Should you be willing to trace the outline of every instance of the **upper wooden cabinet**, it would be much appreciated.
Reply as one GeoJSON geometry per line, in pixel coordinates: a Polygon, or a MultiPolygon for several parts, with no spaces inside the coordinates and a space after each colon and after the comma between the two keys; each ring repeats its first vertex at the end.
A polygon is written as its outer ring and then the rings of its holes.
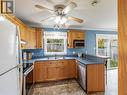
{"type": "MultiPolygon", "coordinates": [[[[20,38],[21,40],[26,42],[26,29],[28,29],[24,26],[19,26],[20,34],[20,38]]],[[[21,44],[21,48],[23,49],[27,48],[26,44],[21,44]]]]}
{"type": "Polygon", "coordinates": [[[85,32],[80,30],[69,30],[67,34],[68,36],[68,48],[74,48],[73,42],[75,41],[73,40],[85,40],[85,32]]]}
{"type": "Polygon", "coordinates": [[[43,34],[42,29],[34,28],[29,27],[26,25],[20,20],[15,16],[13,15],[4,15],[4,17],[19,27],[20,33],[20,37],[22,41],[26,42],[26,44],[21,44],[22,49],[32,49],[39,48],[43,48],[43,39],[42,38],[43,34]]]}
{"type": "Polygon", "coordinates": [[[34,28],[32,28],[20,26],[19,29],[20,27],[20,36],[21,40],[25,41],[27,43],[25,44],[20,45],[22,46],[22,49],[35,49],[36,47],[36,32],[34,28]]]}
{"type": "Polygon", "coordinates": [[[36,47],[36,32],[34,28],[30,28],[32,29],[29,29],[29,34],[28,32],[29,36],[29,41],[28,39],[29,43],[29,48],[31,49],[35,49],[36,47]]]}
{"type": "Polygon", "coordinates": [[[38,28],[34,29],[36,30],[36,48],[38,49],[43,48],[43,30],[38,28]]]}
{"type": "Polygon", "coordinates": [[[27,28],[23,26],[19,26],[20,34],[21,40],[26,40],[26,34],[25,36],[26,29],[27,28]]]}
{"type": "Polygon", "coordinates": [[[34,28],[26,28],[22,27],[24,28],[20,27],[20,30],[21,40],[23,40],[27,42],[26,45],[22,45],[22,48],[25,49],[33,49],[37,48],[38,49],[43,48],[43,33],[42,29],[34,28]]]}

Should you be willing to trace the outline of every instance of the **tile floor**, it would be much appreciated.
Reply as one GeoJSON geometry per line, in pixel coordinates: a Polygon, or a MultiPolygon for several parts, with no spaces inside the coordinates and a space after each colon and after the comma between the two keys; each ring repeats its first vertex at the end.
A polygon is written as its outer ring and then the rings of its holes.
{"type": "Polygon", "coordinates": [[[107,73],[107,83],[106,90],[104,95],[118,95],[118,69],[114,69],[116,70],[109,70],[107,73]]]}
{"type": "MultiPolygon", "coordinates": [[[[62,81],[53,82],[43,83],[35,84],[34,86],[34,90],[33,95],[89,95],[84,92],[84,91],[79,85],[76,81],[77,80],[64,80],[62,81]]],[[[118,95],[117,84],[118,84],[117,81],[118,77],[117,79],[117,68],[116,70],[112,70],[108,71],[108,75],[107,79],[108,79],[105,93],[100,92],[102,93],[100,93],[88,94],[91,95],[118,95]]]]}

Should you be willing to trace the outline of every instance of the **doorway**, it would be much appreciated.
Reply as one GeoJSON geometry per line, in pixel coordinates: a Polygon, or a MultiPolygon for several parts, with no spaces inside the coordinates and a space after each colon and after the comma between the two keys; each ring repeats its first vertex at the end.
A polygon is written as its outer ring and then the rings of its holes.
{"type": "Polygon", "coordinates": [[[111,58],[107,59],[106,69],[107,69],[105,73],[106,84],[105,95],[118,95],[118,35],[116,34],[96,34],[96,55],[99,56],[108,56],[111,58]]]}
{"type": "Polygon", "coordinates": [[[107,69],[114,69],[118,68],[118,38],[116,34],[96,34],[96,55],[99,56],[106,56],[110,57],[107,61],[107,69]]]}

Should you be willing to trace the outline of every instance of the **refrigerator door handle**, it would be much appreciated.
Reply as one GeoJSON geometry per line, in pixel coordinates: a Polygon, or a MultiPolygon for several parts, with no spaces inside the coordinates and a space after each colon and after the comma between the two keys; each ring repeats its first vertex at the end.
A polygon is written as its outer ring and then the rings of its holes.
{"type": "Polygon", "coordinates": [[[6,71],[0,74],[0,77],[5,74],[11,71],[16,68],[21,68],[23,66],[20,64],[16,66],[10,69],[9,69],[6,71]]]}

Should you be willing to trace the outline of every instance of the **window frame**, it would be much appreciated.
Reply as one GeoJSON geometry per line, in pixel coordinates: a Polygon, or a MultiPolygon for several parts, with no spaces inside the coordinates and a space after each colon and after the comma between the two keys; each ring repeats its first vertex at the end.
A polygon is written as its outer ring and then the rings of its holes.
{"type": "Polygon", "coordinates": [[[44,34],[44,55],[66,55],[67,53],[67,32],[49,32],[45,31],[44,34]],[[63,52],[48,52],[47,49],[47,40],[50,39],[63,39],[64,41],[64,42],[63,45],[64,43],[64,48],[63,52]]]}

